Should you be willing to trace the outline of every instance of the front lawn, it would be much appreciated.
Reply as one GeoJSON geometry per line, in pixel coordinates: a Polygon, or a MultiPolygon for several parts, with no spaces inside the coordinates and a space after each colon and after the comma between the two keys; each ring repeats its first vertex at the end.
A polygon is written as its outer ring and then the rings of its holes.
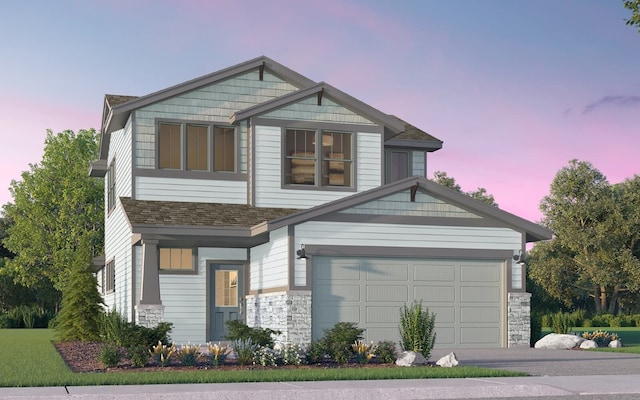
{"type": "Polygon", "coordinates": [[[121,385],[197,383],[266,382],[338,380],[416,379],[521,376],[527,375],[522,373],[466,366],[451,368],[425,367],[397,368],[360,368],[356,367],[344,368],[259,369],[247,371],[218,371],[213,368],[209,370],[145,372],[73,373],[65,364],[52,344],[53,334],[51,330],[30,330],[24,329],[0,330],[0,387],[121,385]]]}

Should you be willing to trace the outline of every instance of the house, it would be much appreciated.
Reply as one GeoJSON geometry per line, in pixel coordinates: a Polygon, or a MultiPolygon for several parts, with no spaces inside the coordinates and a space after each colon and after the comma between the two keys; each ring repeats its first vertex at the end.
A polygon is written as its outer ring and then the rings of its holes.
{"type": "Polygon", "coordinates": [[[426,180],[428,153],[441,149],[442,141],[396,117],[380,111],[326,83],[311,80],[264,56],[140,97],[105,95],[99,158],[91,166],[90,175],[105,178],[105,256],[96,269],[105,303],[138,324],[152,326],[161,321],[173,322],[173,341],[201,343],[224,339],[226,320],[241,319],[249,325],[280,329],[279,342],[307,343],[322,336],[323,330],[341,321],[354,322],[366,330],[366,340],[398,339],[399,307],[419,299],[436,314],[437,347],[502,347],[529,344],[529,309],[523,267],[518,260],[527,243],[551,238],[547,229],[426,180]]]}

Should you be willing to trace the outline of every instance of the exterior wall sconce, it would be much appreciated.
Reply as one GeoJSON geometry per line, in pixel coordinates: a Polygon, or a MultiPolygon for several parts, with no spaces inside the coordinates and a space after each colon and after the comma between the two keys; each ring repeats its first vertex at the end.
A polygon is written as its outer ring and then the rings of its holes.
{"type": "Polygon", "coordinates": [[[513,256],[513,260],[518,264],[522,265],[525,264],[525,257],[521,249],[519,252],[520,253],[513,256]]]}
{"type": "Polygon", "coordinates": [[[305,245],[303,244],[301,244],[301,248],[300,249],[296,251],[297,259],[305,259],[307,258],[305,250],[305,245]]]}

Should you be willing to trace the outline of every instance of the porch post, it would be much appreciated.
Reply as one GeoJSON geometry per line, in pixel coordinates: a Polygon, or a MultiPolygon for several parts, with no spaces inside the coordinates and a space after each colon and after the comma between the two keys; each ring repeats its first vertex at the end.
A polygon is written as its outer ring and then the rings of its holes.
{"type": "Polygon", "coordinates": [[[142,259],[141,274],[140,297],[136,306],[136,323],[143,326],[150,327],[154,327],[163,320],[164,314],[164,307],[162,304],[160,296],[159,274],[158,251],[158,240],[150,240],[142,239],[142,259]]]}

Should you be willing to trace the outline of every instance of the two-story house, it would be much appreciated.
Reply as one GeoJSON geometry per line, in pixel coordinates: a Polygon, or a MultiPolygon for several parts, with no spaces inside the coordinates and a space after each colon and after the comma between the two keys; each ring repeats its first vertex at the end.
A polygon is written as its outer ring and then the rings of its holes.
{"type": "Polygon", "coordinates": [[[437,347],[503,347],[529,344],[529,295],[525,290],[523,265],[517,261],[527,242],[551,238],[549,230],[426,180],[428,153],[441,149],[442,141],[394,116],[388,115],[326,83],[311,80],[264,56],[140,97],[105,95],[99,159],[92,164],[91,175],[105,178],[105,259],[96,269],[105,303],[138,324],[153,325],[160,321],[173,322],[173,341],[199,343],[224,339],[227,319],[242,319],[246,324],[281,330],[280,342],[307,343],[322,336],[323,330],[341,321],[354,322],[366,330],[366,340],[398,340],[399,307],[417,299],[436,313],[437,347]]]}

